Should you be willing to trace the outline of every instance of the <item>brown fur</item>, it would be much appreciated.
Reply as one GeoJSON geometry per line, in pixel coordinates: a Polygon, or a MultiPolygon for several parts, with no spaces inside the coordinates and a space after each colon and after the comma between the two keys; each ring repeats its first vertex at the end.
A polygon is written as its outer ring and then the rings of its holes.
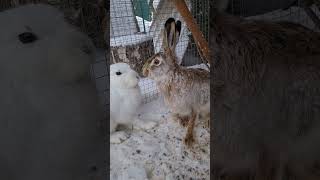
{"type": "Polygon", "coordinates": [[[193,131],[196,119],[197,119],[197,113],[194,113],[193,111],[192,115],[191,115],[189,120],[188,123],[187,131],[184,141],[187,146],[191,146],[194,142],[193,131]]]}
{"type": "MultiPolygon", "coordinates": [[[[199,92],[195,93],[191,93],[193,88],[196,92],[197,91],[204,88],[204,90],[209,88],[209,72],[201,69],[190,69],[183,67],[181,67],[173,61],[170,61],[174,64],[170,64],[170,70],[166,74],[166,79],[162,81],[156,81],[158,87],[160,91],[164,96],[165,101],[171,110],[175,111],[176,107],[182,105],[176,105],[180,103],[186,104],[184,103],[189,103],[192,101],[187,100],[184,102],[180,102],[195,96],[202,96],[199,92]],[[187,91],[189,88],[190,92],[187,91]]],[[[194,143],[193,132],[194,124],[196,120],[197,112],[192,112],[190,116],[182,116],[176,115],[182,126],[187,127],[187,132],[184,141],[186,145],[190,146],[194,143]]],[[[153,71],[151,70],[157,67],[150,65],[154,59],[160,56],[159,53],[148,60],[147,63],[151,66],[145,67],[144,71],[153,71]]],[[[172,57],[165,56],[166,61],[162,63],[168,63],[172,57]]],[[[207,102],[209,98],[199,103],[203,104],[207,102]]],[[[192,109],[192,111],[199,111],[196,109],[192,109]]],[[[201,97],[197,97],[200,102],[201,97]]]]}
{"type": "MultiPolygon", "coordinates": [[[[156,54],[147,60],[143,67],[143,74],[156,81],[157,86],[163,95],[166,104],[172,112],[173,116],[183,125],[187,125],[188,126],[186,135],[184,141],[186,145],[190,146],[194,143],[193,132],[194,124],[201,110],[208,111],[209,114],[209,109],[206,105],[209,101],[209,90],[210,86],[209,77],[209,72],[201,69],[188,69],[188,68],[179,66],[176,62],[176,57],[174,53],[176,44],[177,44],[178,34],[174,34],[174,38],[173,41],[165,38],[170,38],[164,30],[164,51],[156,54]],[[168,44],[169,42],[173,42],[173,44],[168,44]]],[[[175,24],[175,20],[170,23],[165,23],[166,30],[171,32],[176,33],[175,24]]]]}
{"type": "Polygon", "coordinates": [[[269,180],[292,179],[320,179],[319,171],[320,149],[320,121],[320,110],[318,105],[320,97],[320,33],[311,30],[303,26],[287,22],[280,22],[274,23],[262,21],[250,21],[227,15],[216,13],[211,9],[210,38],[210,45],[213,63],[211,67],[213,91],[211,99],[214,119],[211,139],[212,143],[213,163],[211,167],[216,179],[230,180],[237,179],[269,180]]]}

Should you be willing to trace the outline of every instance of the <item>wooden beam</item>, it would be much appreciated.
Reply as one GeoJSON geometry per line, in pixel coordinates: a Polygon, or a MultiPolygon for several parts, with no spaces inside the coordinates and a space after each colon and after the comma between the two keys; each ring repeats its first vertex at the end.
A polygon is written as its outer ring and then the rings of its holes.
{"type": "Polygon", "coordinates": [[[211,64],[210,59],[210,55],[208,43],[204,37],[197,24],[191,13],[188,8],[184,0],[173,0],[177,10],[183,18],[192,34],[195,41],[200,55],[203,61],[205,58],[206,62],[207,62],[211,64]]]}

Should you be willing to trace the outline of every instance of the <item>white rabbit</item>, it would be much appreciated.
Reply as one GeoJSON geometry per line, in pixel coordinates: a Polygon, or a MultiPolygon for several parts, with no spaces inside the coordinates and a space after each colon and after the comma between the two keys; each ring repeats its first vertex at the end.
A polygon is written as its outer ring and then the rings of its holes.
{"type": "Polygon", "coordinates": [[[103,110],[100,105],[96,89],[90,78],[90,64],[95,61],[95,49],[89,37],[66,22],[62,13],[57,9],[47,5],[31,4],[25,6],[21,6],[0,12],[0,82],[0,140],[1,144],[0,153],[0,179],[21,180],[35,180],[39,179],[46,180],[88,180],[89,176],[95,179],[103,179],[105,166],[103,155],[105,154],[104,139],[105,130],[100,124],[104,123],[103,110]]]}
{"type": "MultiPolygon", "coordinates": [[[[138,85],[139,77],[138,73],[131,69],[129,65],[125,63],[118,63],[110,65],[110,133],[115,132],[117,125],[122,124],[128,127],[132,127],[134,119],[135,119],[137,111],[142,102],[141,93],[138,85]]],[[[111,142],[115,143],[114,139],[111,137],[111,142]]]]}

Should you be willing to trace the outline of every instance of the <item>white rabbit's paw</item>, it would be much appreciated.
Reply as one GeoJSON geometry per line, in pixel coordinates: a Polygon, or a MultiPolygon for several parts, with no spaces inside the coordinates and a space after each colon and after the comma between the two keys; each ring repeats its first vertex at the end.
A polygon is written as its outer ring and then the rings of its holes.
{"type": "Polygon", "coordinates": [[[119,144],[128,139],[130,136],[129,134],[123,131],[117,131],[119,132],[115,132],[110,135],[110,143],[115,144],[119,144]]]}

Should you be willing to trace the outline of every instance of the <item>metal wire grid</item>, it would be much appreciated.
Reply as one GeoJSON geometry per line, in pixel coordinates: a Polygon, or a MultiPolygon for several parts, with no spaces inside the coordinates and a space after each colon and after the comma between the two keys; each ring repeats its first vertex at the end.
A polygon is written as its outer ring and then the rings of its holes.
{"type": "Polygon", "coordinates": [[[159,93],[157,89],[156,90],[156,86],[155,82],[151,81],[147,79],[144,79],[139,82],[139,86],[141,87],[141,91],[145,92],[143,94],[143,102],[146,103],[150,102],[155,99],[159,97],[159,93]]]}
{"type": "MultiPolygon", "coordinates": [[[[110,32],[111,38],[116,37],[118,37],[126,35],[130,35],[138,32],[138,26],[133,13],[133,6],[130,0],[121,0],[117,1],[115,0],[111,0],[110,9],[111,25],[110,32]]],[[[127,40],[130,41],[130,39],[127,40]]]]}
{"type": "MultiPolygon", "coordinates": [[[[302,8],[296,7],[292,7],[287,10],[278,10],[261,16],[257,16],[250,18],[253,19],[264,19],[274,21],[280,21],[278,20],[284,21],[288,21],[304,25],[305,26],[316,31],[319,31],[319,29],[317,29],[315,24],[302,8]]],[[[318,8],[314,6],[313,5],[312,9],[318,17],[320,17],[320,13],[318,8]]]]}
{"type": "MultiPolygon", "coordinates": [[[[249,19],[257,19],[255,20],[261,19],[273,21],[287,21],[296,23],[301,24],[309,28],[314,30],[319,31],[314,23],[301,6],[302,4],[302,0],[298,0],[296,5],[292,6],[287,9],[280,9],[270,12],[259,15],[248,17],[246,18],[249,19]]],[[[245,7],[245,0],[232,0],[230,1],[232,14],[236,14],[242,16],[246,16],[246,15],[248,11],[245,7]]],[[[319,8],[314,5],[311,8],[318,17],[320,18],[320,13],[319,8]]]]}
{"type": "MultiPolygon", "coordinates": [[[[197,23],[206,40],[210,39],[209,38],[209,0],[192,0],[191,3],[191,9],[190,7],[191,12],[197,23]]],[[[202,62],[198,53],[196,44],[191,34],[190,33],[189,38],[190,40],[189,45],[184,56],[182,63],[183,66],[190,66],[202,63],[202,62]]]]}
{"type": "MultiPolygon", "coordinates": [[[[150,57],[156,52],[161,51],[161,44],[162,40],[161,31],[163,24],[169,17],[173,17],[178,20],[184,21],[177,12],[173,4],[167,3],[170,0],[161,0],[147,1],[149,6],[148,8],[152,20],[148,21],[138,16],[135,12],[136,8],[132,0],[111,0],[110,16],[111,20],[110,33],[110,45],[116,47],[123,47],[133,45],[139,45],[140,42],[151,41],[154,47],[147,47],[151,48],[150,53],[140,58],[141,60],[145,60],[150,57]]],[[[189,32],[187,28],[183,28],[180,37],[179,42],[176,48],[176,53],[180,61],[181,65],[186,66],[196,65],[202,63],[195,43],[190,32],[189,32]]],[[[209,0],[194,0],[190,2],[188,0],[187,3],[190,7],[191,11],[204,35],[208,40],[208,33],[209,25],[208,21],[209,7],[209,0]]],[[[147,103],[160,96],[154,82],[148,79],[142,79],[139,84],[143,95],[143,102],[147,103]]],[[[116,63],[114,56],[111,51],[111,62],[116,63]]],[[[123,51],[124,56],[128,55],[129,52],[123,51]]],[[[144,0],[137,0],[136,3],[142,2],[144,0]]]]}

